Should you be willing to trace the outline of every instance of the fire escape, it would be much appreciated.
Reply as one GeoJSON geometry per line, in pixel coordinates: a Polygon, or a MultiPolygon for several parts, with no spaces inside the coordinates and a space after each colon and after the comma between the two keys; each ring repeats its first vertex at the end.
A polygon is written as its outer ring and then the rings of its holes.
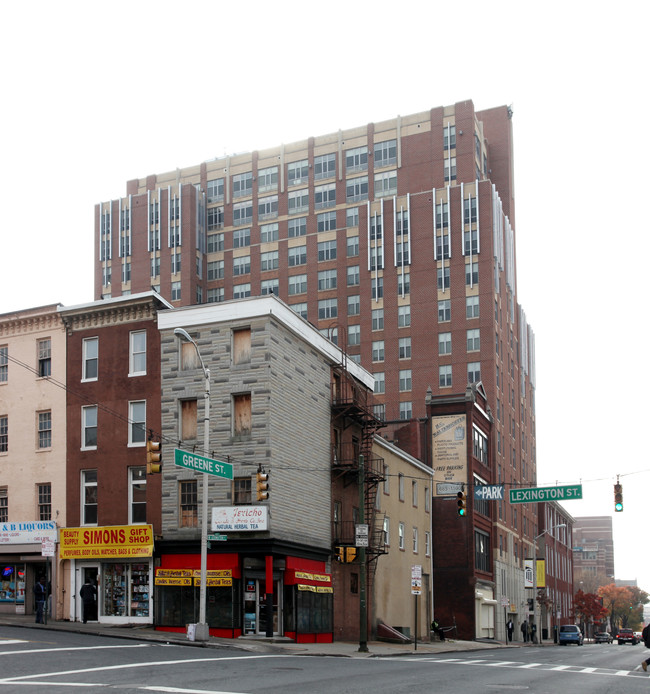
{"type": "MultiPolygon", "coordinates": [[[[364,462],[364,502],[365,522],[368,526],[368,545],[366,552],[368,583],[372,583],[378,557],[386,553],[383,532],[383,516],[377,513],[376,500],[379,485],[385,478],[383,458],[373,455],[373,440],[377,430],[384,426],[384,422],[376,417],[373,410],[373,393],[355,379],[346,368],[347,355],[343,352],[343,363],[333,368],[332,387],[332,421],[334,430],[340,433],[340,440],[332,441],[332,480],[342,479],[344,486],[353,485],[358,489],[359,479],[359,459],[362,454],[364,462]]],[[[335,519],[333,523],[333,545],[353,547],[355,543],[355,522],[335,519]]]]}

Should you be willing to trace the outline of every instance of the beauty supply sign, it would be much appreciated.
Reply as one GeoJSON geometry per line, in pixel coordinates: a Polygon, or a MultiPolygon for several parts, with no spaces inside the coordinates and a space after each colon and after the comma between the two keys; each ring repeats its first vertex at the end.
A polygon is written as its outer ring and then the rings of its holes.
{"type": "Polygon", "coordinates": [[[434,476],[436,483],[434,487],[434,496],[442,496],[453,495],[461,490],[461,484],[467,484],[467,433],[466,416],[463,414],[434,417],[432,421],[432,445],[434,476]]]}
{"type": "Polygon", "coordinates": [[[248,532],[255,531],[263,531],[268,530],[268,508],[265,506],[235,506],[233,507],[215,507],[212,511],[212,525],[211,529],[213,532],[238,531],[248,532]]]}
{"type": "Polygon", "coordinates": [[[55,542],[57,537],[57,526],[55,521],[36,521],[32,522],[0,523],[0,545],[23,544],[40,544],[44,541],[55,542]]]}

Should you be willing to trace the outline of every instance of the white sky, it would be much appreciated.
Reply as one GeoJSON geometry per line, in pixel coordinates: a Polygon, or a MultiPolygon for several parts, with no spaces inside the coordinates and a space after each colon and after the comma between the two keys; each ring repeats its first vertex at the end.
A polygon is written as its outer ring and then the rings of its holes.
{"type": "Polygon", "coordinates": [[[636,324],[641,297],[645,295],[650,244],[643,200],[647,194],[650,147],[646,132],[648,68],[647,39],[648,5],[630,0],[529,3],[356,0],[321,3],[138,0],[105,2],[5,3],[0,33],[3,95],[0,160],[1,188],[6,199],[1,220],[0,313],[57,302],[70,305],[93,300],[93,212],[95,203],[124,196],[127,180],[196,164],[216,156],[259,149],[471,99],[478,110],[512,103],[514,118],[519,299],[536,334],[538,484],[584,482],[584,500],[564,504],[571,515],[613,515],[613,483],[620,474],[626,510],[614,517],[617,578],[634,578],[650,593],[650,556],[635,539],[645,533],[649,463],[642,445],[646,344],[636,324]]]}

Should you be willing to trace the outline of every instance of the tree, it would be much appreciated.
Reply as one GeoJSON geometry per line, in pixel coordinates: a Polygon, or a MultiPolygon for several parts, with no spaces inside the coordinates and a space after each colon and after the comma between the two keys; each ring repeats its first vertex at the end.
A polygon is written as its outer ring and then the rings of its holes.
{"type": "Polygon", "coordinates": [[[639,628],[643,621],[643,605],[650,601],[647,593],[636,586],[617,586],[613,583],[602,587],[598,591],[603,600],[603,605],[607,610],[612,628],[639,628]]]}
{"type": "Polygon", "coordinates": [[[584,593],[581,589],[574,595],[574,608],[577,621],[586,624],[592,623],[597,624],[606,618],[608,613],[603,605],[600,597],[594,593],[584,593]]]}

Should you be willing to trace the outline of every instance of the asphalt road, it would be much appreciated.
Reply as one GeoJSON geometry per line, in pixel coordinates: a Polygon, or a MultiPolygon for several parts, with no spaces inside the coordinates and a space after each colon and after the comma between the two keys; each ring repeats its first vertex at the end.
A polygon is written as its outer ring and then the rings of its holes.
{"type": "Polygon", "coordinates": [[[640,662],[650,654],[643,646],[593,645],[561,647],[554,646],[488,650],[434,655],[409,655],[387,658],[364,658],[322,657],[272,654],[254,655],[231,648],[202,648],[110,638],[85,634],[17,628],[0,627],[0,694],[39,691],[56,694],[80,691],[99,692],[117,690],[124,694],[140,692],[163,692],[181,694],[340,694],[366,692],[374,694],[411,694],[423,692],[479,694],[518,691],[546,694],[569,692],[573,694],[632,694],[648,691],[650,676],[640,669],[640,662]]]}

